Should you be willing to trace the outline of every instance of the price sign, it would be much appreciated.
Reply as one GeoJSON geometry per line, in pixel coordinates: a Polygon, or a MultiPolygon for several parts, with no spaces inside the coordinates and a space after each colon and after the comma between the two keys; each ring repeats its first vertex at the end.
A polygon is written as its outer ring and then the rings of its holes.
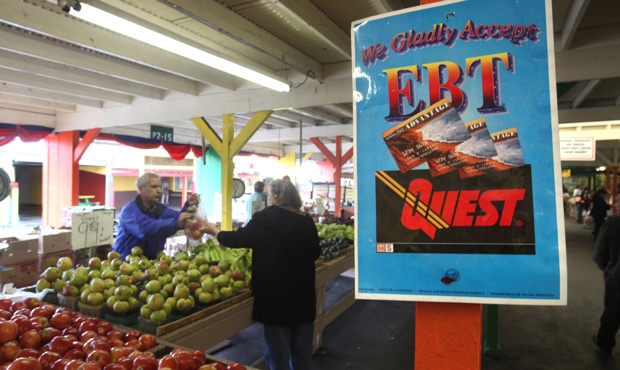
{"type": "Polygon", "coordinates": [[[560,146],[561,160],[566,161],[595,161],[596,146],[596,142],[593,137],[560,137],[560,146]]]}
{"type": "Polygon", "coordinates": [[[101,210],[101,211],[78,213],[72,214],[72,243],[73,249],[80,249],[108,244],[112,243],[113,239],[113,234],[114,210],[101,210]]]}
{"type": "Polygon", "coordinates": [[[173,128],[171,127],[165,127],[161,126],[151,125],[151,138],[154,139],[168,141],[172,142],[173,140],[173,128]]]}
{"type": "Polygon", "coordinates": [[[318,197],[316,199],[316,210],[317,214],[321,215],[325,213],[325,207],[324,198],[318,197]]]}

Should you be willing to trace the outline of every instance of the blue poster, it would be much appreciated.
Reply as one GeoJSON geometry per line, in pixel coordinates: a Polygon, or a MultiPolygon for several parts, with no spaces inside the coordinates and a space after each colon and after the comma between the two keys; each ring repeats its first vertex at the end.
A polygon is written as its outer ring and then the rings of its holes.
{"type": "Polygon", "coordinates": [[[469,0],[441,2],[353,22],[352,26],[355,129],[356,203],[356,299],[369,299],[539,305],[566,305],[566,266],[555,82],[553,32],[550,0],[469,0]]]}

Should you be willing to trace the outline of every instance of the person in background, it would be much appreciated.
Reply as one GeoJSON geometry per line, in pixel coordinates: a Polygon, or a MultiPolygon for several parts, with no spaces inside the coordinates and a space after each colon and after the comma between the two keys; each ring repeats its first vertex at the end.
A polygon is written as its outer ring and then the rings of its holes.
{"type": "Polygon", "coordinates": [[[136,186],[138,193],[135,199],[127,203],[122,209],[119,221],[118,234],[112,249],[122,255],[123,261],[131,252],[132,248],[137,246],[141,248],[145,256],[150,259],[155,259],[158,253],[164,249],[166,239],[176,233],[178,229],[184,228],[186,221],[192,214],[185,212],[189,206],[198,204],[198,194],[191,194],[181,211],[172,210],[159,202],[162,192],[160,175],[148,172],[136,179],[136,186]]]}
{"type": "Polygon", "coordinates": [[[254,185],[255,192],[249,196],[246,202],[247,221],[250,221],[252,217],[252,210],[253,202],[264,202],[264,207],[262,208],[267,208],[268,196],[264,192],[265,183],[261,181],[257,181],[254,185]]]}
{"type": "Polygon", "coordinates": [[[253,268],[252,285],[254,300],[252,318],[264,324],[264,334],[266,346],[264,356],[267,364],[271,370],[305,370],[311,368],[314,321],[316,316],[315,275],[315,262],[320,254],[318,233],[313,218],[300,211],[301,199],[295,186],[289,181],[283,179],[272,181],[269,197],[269,207],[262,211],[256,213],[246,226],[232,232],[219,231],[211,224],[201,228],[202,232],[215,236],[222,245],[231,248],[253,248],[253,268]]]}
{"type": "Polygon", "coordinates": [[[594,342],[603,353],[611,356],[612,350],[616,343],[615,336],[620,326],[620,217],[613,217],[604,223],[596,240],[596,244],[594,260],[598,266],[604,273],[605,288],[604,303],[604,311],[600,319],[600,327],[597,335],[593,337],[594,342]]]}
{"type": "Polygon", "coordinates": [[[581,195],[582,192],[579,186],[576,186],[574,189],[573,193],[573,197],[577,197],[581,195]]]}
{"type": "Polygon", "coordinates": [[[614,200],[615,213],[618,214],[620,214],[620,184],[619,184],[616,190],[616,194],[617,194],[614,200]]]}
{"type": "Polygon", "coordinates": [[[593,235],[596,240],[599,231],[604,222],[607,215],[607,211],[610,209],[609,200],[609,194],[604,188],[600,188],[592,197],[592,209],[590,213],[594,221],[594,228],[593,235]]]}

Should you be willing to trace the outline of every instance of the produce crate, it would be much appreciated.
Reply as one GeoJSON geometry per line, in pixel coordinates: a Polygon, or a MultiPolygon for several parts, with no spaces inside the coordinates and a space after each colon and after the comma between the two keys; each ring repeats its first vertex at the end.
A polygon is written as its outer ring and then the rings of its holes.
{"type": "Polygon", "coordinates": [[[197,299],[196,302],[196,306],[198,307],[207,308],[218,304],[222,302],[221,297],[220,299],[214,300],[210,301],[212,302],[205,303],[199,302],[197,299]]]}
{"type": "Polygon", "coordinates": [[[50,291],[46,293],[42,300],[47,303],[49,303],[58,306],[59,304],[57,293],[53,291],[50,291]]]}
{"type": "Polygon", "coordinates": [[[92,305],[86,304],[80,301],[81,302],[78,302],[79,311],[85,315],[100,318],[104,318],[105,316],[105,310],[106,306],[104,304],[98,305],[92,305]]]}
{"type": "Polygon", "coordinates": [[[118,324],[129,327],[138,323],[138,320],[140,308],[133,309],[123,313],[117,313],[105,306],[105,320],[118,324]]]}
{"type": "Polygon", "coordinates": [[[193,307],[193,308],[187,311],[182,311],[173,309],[172,312],[173,321],[177,320],[182,319],[193,314],[195,311],[196,313],[196,306],[193,307]]]}
{"type": "Polygon", "coordinates": [[[78,307],[79,300],[80,302],[80,297],[67,297],[63,295],[60,293],[57,294],[58,299],[58,303],[60,306],[68,308],[74,311],[78,311],[79,305],[78,307]]]}
{"type": "Polygon", "coordinates": [[[239,289],[233,287],[232,289],[233,291],[233,296],[236,296],[244,294],[250,291],[250,289],[249,288],[239,289]]]}
{"type": "Polygon", "coordinates": [[[143,317],[138,317],[139,330],[144,333],[150,334],[152,335],[156,335],[158,327],[169,323],[173,321],[173,315],[169,315],[167,319],[162,322],[152,321],[147,319],[143,317]]]}

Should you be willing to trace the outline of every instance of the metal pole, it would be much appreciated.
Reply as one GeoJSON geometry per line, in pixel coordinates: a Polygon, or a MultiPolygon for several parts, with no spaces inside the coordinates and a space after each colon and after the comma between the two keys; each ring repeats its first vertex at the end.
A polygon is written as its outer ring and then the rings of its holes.
{"type": "Polygon", "coordinates": [[[487,306],[487,331],[486,336],[483,347],[483,353],[490,356],[495,357],[500,357],[502,354],[501,346],[498,343],[498,306],[493,304],[487,306]]]}

